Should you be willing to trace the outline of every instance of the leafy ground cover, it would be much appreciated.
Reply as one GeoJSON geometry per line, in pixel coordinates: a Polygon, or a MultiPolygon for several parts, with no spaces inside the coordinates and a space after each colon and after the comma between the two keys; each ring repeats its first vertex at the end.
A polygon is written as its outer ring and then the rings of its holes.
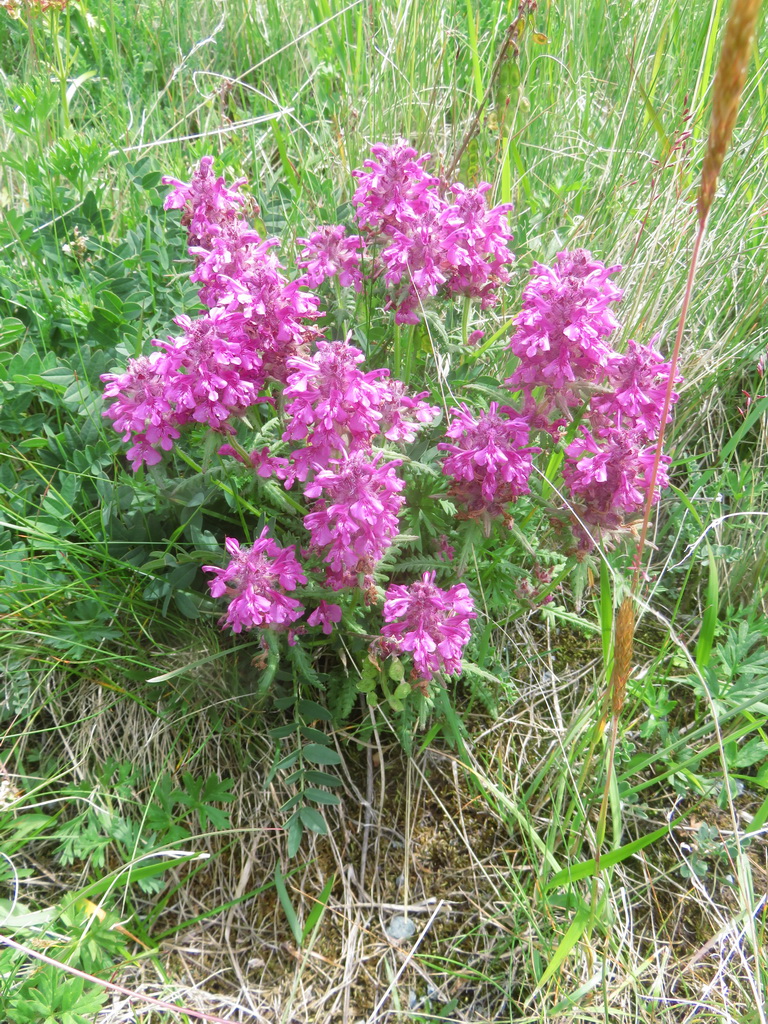
{"type": "MultiPolygon", "coordinates": [[[[76,3],[0,11],[3,106],[0,247],[0,535],[3,759],[0,799],[2,1016],[12,1022],[166,1020],[295,1021],[764,1021],[768,678],[766,627],[766,163],[765,26],[760,25],[735,137],[714,201],[683,342],[679,396],[665,442],[670,483],[655,511],[638,595],[633,663],[618,729],[605,726],[605,698],[614,660],[615,610],[631,588],[633,537],[598,537],[595,547],[557,541],[544,511],[562,494],[564,444],[547,451],[531,495],[508,507],[512,522],[456,523],[463,509],[440,467],[450,406],[508,402],[519,355],[508,348],[533,264],[554,265],[557,252],[587,249],[607,266],[622,265],[617,352],[632,338],[670,355],[687,273],[717,53],[728,9],[723,1],[646,5],[375,2],[76,3]],[[381,292],[318,284],[327,339],[350,337],[371,370],[386,367],[442,412],[404,451],[407,498],[398,532],[367,584],[373,604],[343,597],[343,623],[298,639],[224,630],[202,566],[225,566],[224,536],[253,544],[266,524],[282,544],[302,548],[302,494],[217,454],[201,428],[188,430],[162,462],[133,472],[105,410],[104,381],[173,333],[172,318],[200,309],[185,223],[165,202],[164,174],[184,182],[207,154],[228,183],[246,175],[247,216],[260,237],[277,236],[287,280],[310,233],[323,222],[354,226],[354,194],[372,144],[403,141],[434,156],[428,171],[471,187],[489,181],[488,204],[508,204],[514,262],[491,308],[452,298],[397,326],[381,292]],[[410,687],[411,655],[367,657],[386,587],[409,585],[425,572],[470,590],[476,612],[461,674],[410,687]]],[[[280,442],[271,409],[256,405],[246,418],[248,448],[280,442]]],[[[310,599],[333,599],[315,578],[310,599]]]]}

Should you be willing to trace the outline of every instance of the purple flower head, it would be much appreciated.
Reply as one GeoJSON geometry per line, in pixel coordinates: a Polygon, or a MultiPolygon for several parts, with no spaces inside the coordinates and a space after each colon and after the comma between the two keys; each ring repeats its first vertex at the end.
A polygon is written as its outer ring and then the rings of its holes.
{"type": "MultiPolygon", "coordinates": [[[[563,479],[576,500],[579,517],[586,525],[596,527],[597,532],[618,530],[628,517],[636,516],[644,506],[652,472],[654,457],[654,446],[644,446],[643,434],[618,429],[608,430],[598,439],[585,427],[580,427],[582,436],[575,439],[566,449],[566,459],[563,469],[563,479]]],[[[653,497],[654,504],[659,500],[661,489],[669,485],[666,467],[672,460],[667,456],[662,456],[653,497]]]]}
{"type": "MultiPolygon", "coordinates": [[[[590,411],[606,417],[609,422],[622,429],[640,431],[649,441],[657,438],[661,424],[661,414],[672,365],[654,348],[655,338],[646,347],[629,339],[627,352],[615,360],[609,369],[610,392],[593,396],[590,405],[590,411]]],[[[678,394],[672,393],[672,404],[678,400],[678,394]]],[[[676,382],[682,379],[678,375],[676,382]]]]}
{"type": "Polygon", "coordinates": [[[175,186],[164,201],[164,209],[183,209],[182,224],[188,228],[190,247],[200,247],[205,250],[210,249],[214,240],[224,228],[236,225],[248,226],[240,216],[246,200],[238,191],[247,179],[243,178],[236,180],[229,189],[225,186],[223,177],[215,177],[212,171],[213,156],[202,157],[198,168],[193,172],[190,182],[186,183],[167,175],[162,178],[163,184],[175,186]]]}
{"type": "Polygon", "coordinates": [[[394,228],[405,230],[407,225],[417,225],[434,207],[439,179],[425,173],[423,166],[430,158],[430,153],[419,157],[415,150],[402,141],[390,146],[376,144],[370,149],[374,158],[363,161],[363,169],[352,171],[360,182],[352,200],[357,209],[357,224],[385,231],[394,228]]]}
{"type": "Polygon", "coordinates": [[[387,649],[411,653],[417,678],[428,682],[439,670],[454,675],[461,671],[461,656],[470,636],[470,620],[476,617],[473,600],[466,586],[458,583],[446,591],[435,585],[435,571],[424,573],[422,579],[408,586],[392,584],[386,592],[383,613],[385,624],[381,630],[387,649]]]}
{"type": "Polygon", "coordinates": [[[442,237],[443,261],[449,272],[446,290],[453,294],[465,295],[479,300],[484,308],[496,304],[498,287],[509,281],[508,265],[515,260],[507,245],[513,239],[508,227],[507,214],[512,208],[512,204],[502,204],[489,209],[484,195],[492,186],[484,182],[473,189],[467,189],[456,183],[450,188],[456,198],[453,204],[445,207],[439,218],[442,237]]]}
{"type": "Polygon", "coordinates": [[[133,445],[126,454],[135,472],[142,464],[155,465],[161,461],[161,451],[169,451],[180,435],[176,425],[176,415],[167,394],[168,367],[167,358],[157,351],[151,355],[130,359],[125,372],[117,374],[102,374],[101,379],[105,382],[104,399],[116,399],[101,415],[112,420],[114,429],[121,434],[124,442],[133,440],[133,445]]]}
{"type": "Polygon", "coordinates": [[[415,440],[417,431],[424,425],[432,422],[440,411],[438,407],[430,405],[423,400],[430,393],[424,392],[411,396],[407,394],[405,384],[397,379],[390,379],[379,382],[379,410],[381,414],[380,430],[389,441],[409,443],[415,440]]]}
{"type": "Polygon", "coordinates": [[[260,356],[255,353],[243,326],[243,317],[238,315],[223,315],[215,311],[210,315],[193,319],[183,314],[173,321],[185,330],[183,335],[168,342],[155,342],[166,351],[166,398],[174,405],[177,421],[205,423],[215,430],[228,430],[227,423],[234,416],[240,415],[258,401],[258,393],[264,378],[260,356]]]}
{"type": "Polygon", "coordinates": [[[315,501],[311,512],[304,517],[304,525],[311,533],[310,548],[323,553],[328,585],[335,590],[357,585],[359,574],[363,576],[363,590],[372,585],[372,571],[398,533],[398,513],[404,499],[401,493],[405,485],[395,472],[401,461],[393,461],[380,465],[379,458],[369,461],[365,453],[358,451],[317,473],[312,483],[305,488],[305,496],[315,501]]]}
{"type": "Polygon", "coordinates": [[[297,238],[296,242],[304,247],[296,261],[298,267],[306,269],[306,273],[298,279],[298,283],[314,288],[327,279],[338,276],[339,284],[343,287],[352,286],[358,292],[362,291],[363,281],[360,269],[363,240],[359,235],[347,235],[343,225],[322,225],[307,238],[297,238]]]}
{"type": "Polygon", "coordinates": [[[214,577],[209,583],[210,594],[215,598],[226,595],[232,598],[224,621],[236,634],[243,630],[258,628],[284,629],[301,617],[304,607],[296,600],[287,596],[286,591],[293,591],[298,584],[305,584],[307,579],[295,556],[293,545],[283,548],[267,535],[267,527],[251,547],[241,547],[236,539],[226,538],[226,548],[231,557],[228,567],[203,566],[203,571],[213,573],[214,577]]]}
{"type": "Polygon", "coordinates": [[[288,367],[290,373],[284,393],[289,424],[283,435],[283,440],[296,441],[308,440],[306,446],[293,454],[301,468],[296,474],[303,480],[311,469],[325,465],[329,459],[370,445],[371,438],[379,433],[382,416],[378,409],[381,399],[382,379],[388,375],[388,370],[375,370],[364,373],[357,367],[364,359],[363,352],[345,342],[318,341],[316,354],[309,358],[292,357],[288,367]]]}
{"type": "Polygon", "coordinates": [[[280,274],[280,263],[272,250],[279,245],[279,240],[274,237],[263,241],[256,231],[233,226],[225,229],[213,242],[208,250],[192,247],[191,252],[199,258],[197,266],[189,280],[202,284],[199,294],[201,302],[209,308],[223,307],[230,311],[238,310],[249,318],[258,312],[258,297],[266,279],[270,284],[283,284],[284,280],[280,274]]]}
{"type": "Polygon", "coordinates": [[[504,515],[504,506],[529,491],[528,479],[532,470],[532,456],[542,449],[526,446],[529,439],[529,424],[509,407],[498,408],[497,403],[491,403],[488,411],[474,417],[466,404],[450,410],[452,419],[445,434],[457,443],[440,442],[438,449],[450,453],[443,463],[443,473],[454,478],[450,493],[468,507],[467,515],[473,518],[482,517],[488,529],[492,518],[504,515]]]}
{"type": "Polygon", "coordinates": [[[566,392],[566,404],[580,404],[580,397],[570,397],[580,384],[599,384],[605,379],[616,354],[604,341],[619,325],[609,307],[624,295],[608,278],[621,267],[607,267],[585,250],[559,253],[554,268],[535,263],[531,271],[535,279],[525,288],[523,309],[516,319],[517,328],[509,346],[522,362],[505,384],[513,389],[522,388],[528,392],[537,386],[544,386],[555,392],[566,392]]]}
{"type": "Polygon", "coordinates": [[[322,625],[323,633],[330,635],[333,629],[334,624],[338,624],[341,620],[342,616],[342,608],[338,605],[326,602],[322,599],[319,605],[309,616],[307,621],[310,626],[318,625],[322,625]]]}
{"type": "Polygon", "coordinates": [[[288,464],[285,458],[271,455],[267,446],[251,451],[246,458],[230,444],[224,444],[217,449],[217,455],[232,457],[255,471],[257,476],[265,479],[275,475],[282,478],[288,464]]]}
{"type": "Polygon", "coordinates": [[[444,261],[443,240],[435,222],[425,218],[422,222],[410,229],[408,234],[395,229],[390,236],[390,244],[381,252],[381,259],[385,267],[384,280],[389,286],[397,286],[404,278],[406,284],[410,284],[420,297],[434,296],[447,278],[445,273],[441,267],[444,261]]]}

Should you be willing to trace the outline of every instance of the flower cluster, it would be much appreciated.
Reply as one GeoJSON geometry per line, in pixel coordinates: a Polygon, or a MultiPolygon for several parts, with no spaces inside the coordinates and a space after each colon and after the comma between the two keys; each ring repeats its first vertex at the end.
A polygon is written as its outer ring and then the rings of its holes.
{"type": "Polygon", "coordinates": [[[189,246],[208,251],[212,248],[214,241],[227,227],[248,230],[248,222],[241,216],[245,208],[245,199],[238,190],[246,182],[245,178],[237,179],[230,188],[226,186],[223,177],[215,177],[213,173],[213,156],[204,156],[188,184],[167,175],[162,178],[163,184],[174,186],[164,201],[165,210],[178,209],[183,210],[181,221],[188,231],[189,246]]]}
{"type": "Polygon", "coordinates": [[[303,615],[303,606],[295,599],[287,596],[286,591],[294,591],[298,584],[307,584],[307,579],[295,556],[293,546],[282,548],[268,536],[266,526],[260,536],[251,547],[241,547],[236,539],[226,538],[226,549],[232,558],[226,568],[203,566],[203,571],[215,574],[209,585],[212,597],[229,596],[231,600],[224,620],[236,633],[258,627],[276,629],[287,628],[303,615]]]}
{"type": "Polygon", "coordinates": [[[152,341],[163,353],[131,361],[124,373],[103,375],[105,398],[117,399],[104,414],[132,445],[128,455],[132,468],[159,463],[162,451],[169,451],[185,423],[205,423],[218,432],[231,432],[230,421],[264,398],[261,394],[268,380],[285,381],[288,360],[316,337],[317,297],[285,279],[273,250],[278,243],[275,239],[262,240],[243,217],[247,204],[239,189],[246,179],[239,179],[230,187],[212,172],[213,157],[204,157],[188,184],[166,176],[163,180],[173,187],[164,204],[167,209],[183,209],[182,222],[188,228],[189,250],[196,263],[191,279],[201,285],[199,296],[208,313],[194,319],[182,315],[174,321],[185,330],[183,335],[168,342],[152,341]]]}
{"type": "Polygon", "coordinates": [[[388,370],[362,371],[363,352],[348,343],[319,341],[313,357],[296,357],[289,362],[290,375],[284,393],[288,423],[282,439],[304,444],[291,452],[289,468],[276,468],[289,487],[295,477],[304,482],[304,495],[315,503],[303,523],[311,533],[310,550],[319,554],[326,565],[326,584],[335,590],[360,584],[365,591],[373,585],[373,571],[398,532],[398,512],[402,504],[403,481],[395,473],[400,460],[381,463],[380,457],[370,456],[374,439],[413,440],[417,429],[434,418],[438,410],[423,401],[423,395],[409,397],[402,382],[389,380],[388,370]]]}
{"type": "Polygon", "coordinates": [[[363,352],[345,341],[319,341],[314,355],[306,358],[297,357],[289,361],[290,374],[284,392],[288,425],[282,437],[287,441],[304,441],[304,447],[294,450],[291,456],[297,478],[305,480],[309,472],[321,469],[333,458],[357,451],[369,449],[374,438],[381,433],[390,441],[412,441],[419,427],[433,420],[439,410],[423,401],[426,393],[415,396],[408,395],[402,382],[390,379],[387,368],[364,372],[358,367],[364,360],[363,352]]]}
{"type": "Polygon", "coordinates": [[[412,655],[416,680],[427,681],[442,670],[449,674],[460,673],[462,653],[470,637],[470,620],[476,617],[473,600],[466,586],[458,583],[445,591],[435,585],[435,571],[424,572],[422,578],[409,586],[393,584],[386,591],[383,615],[386,624],[381,631],[384,640],[380,648],[390,653],[408,652],[412,655]]]}
{"type": "MultiPolygon", "coordinates": [[[[581,435],[566,447],[566,461],[563,468],[563,479],[578,503],[579,520],[603,532],[616,530],[621,527],[624,517],[635,515],[643,508],[649,486],[656,449],[641,444],[636,433],[615,428],[603,430],[598,439],[585,427],[581,427],[581,435]]],[[[663,456],[659,467],[653,501],[659,501],[659,488],[669,486],[665,467],[671,462],[668,456],[663,456]]]]}
{"type": "Polygon", "coordinates": [[[142,464],[153,465],[161,461],[161,451],[169,451],[180,435],[179,428],[189,423],[203,423],[220,432],[231,432],[230,419],[241,414],[259,400],[259,390],[263,383],[263,364],[245,331],[243,316],[214,310],[211,314],[192,319],[182,314],[173,321],[183,329],[183,334],[166,342],[153,342],[160,350],[149,356],[130,360],[125,373],[102,375],[105,386],[104,397],[116,399],[104,412],[126,441],[134,441],[126,456],[136,471],[142,464]]]}
{"type": "Polygon", "coordinates": [[[298,282],[313,288],[318,286],[328,279],[338,277],[340,286],[352,287],[359,293],[363,288],[363,278],[361,270],[361,249],[364,241],[360,235],[347,235],[344,225],[323,225],[307,238],[297,238],[297,242],[304,247],[296,261],[298,267],[307,269],[298,282]]]}
{"type": "MultiPolygon", "coordinates": [[[[187,184],[172,178],[165,208],[181,210],[203,311],[174,319],[180,334],[154,343],[153,354],[129,360],[125,371],[103,375],[106,415],[126,443],[132,469],[158,464],[188,424],[202,425],[227,439],[217,450],[247,466],[261,481],[274,476],[288,489],[298,481],[305,500],[303,523],[308,538],[298,561],[294,545],[283,547],[264,530],[251,546],[226,538],[227,567],[206,566],[211,596],[230,599],[223,622],[235,632],[254,629],[286,631],[290,642],[309,626],[329,636],[344,617],[343,590],[363,590],[366,605],[379,602],[375,571],[399,534],[405,484],[398,471],[404,461],[389,446],[410,443],[439,413],[426,392],[412,394],[384,368],[365,370],[363,352],[348,340],[327,340],[318,329],[319,298],[309,290],[329,279],[361,293],[365,280],[383,282],[397,323],[417,323],[423,304],[437,296],[467,296],[485,307],[495,303],[512,259],[506,205],[488,207],[488,183],[471,188],[445,182],[425,170],[430,157],[399,143],[376,146],[359,171],[353,201],[359,234],[350,234],[341,225],[325,225],[299,241],[298,278],[289,282],[277,257],[278,239],[261,237],[248,223],[249,204],[238,181],[230,185],[214,174],[212,157],[205,157],[187,184]],[[274,453],[265,445],[249,450],[237,439],[237,422],[260,401],[275,406],[274,419],[261,427],[280,438],[274,453]],[[339,595],[338,604],[315,598],[308,615],[294,592],[309,581],[339,595]]],[[[562,476],[572,525],[582,552],[601,538],[628,528],[649,492],[670,367],[651,342],[644,346],[630,340],[622,354],[609,341],[619,325],[612,309],[623,295],[611,278],[619,271],[578,250],[559,254],[553,267],[535,264],[509,346],[520,362],[504,384],[521,395],[519,408],[492,402],[485,412],[457,402],[438,448],[459,519],[480,520],[488,536],[495,518],[508,519],[508,506],[530,491],[536,433],[563,446],[562,476]]],[[[424,689],[436,673],[458,673],[475,611],[468,588],[461,583],[442,590],[429,570],[415,583],[389,585],[383,607],[384,625],[371,653],[407,654],[413,662],[412,680],[424,689]]],[[[548,600],[549,571],[542,569],[526,587],[527,600],[548,600]]],[[[446,569],[455,552],[446,535],[439,536],[437,556],[446,569]]],[[[661,459],[652,498],[667,484],[668,457],[661,459]]]]}
{"type": "Polygon", "coordinates": [[[530,490],[528,483],[533,464],[533,455],[542,449],[526,445],[529,439],[529,423],[508,407],[499,408],[497,403],[491,403],[489,410],[475,418],[465,404],[450,410],[451,421],[445,435],[455,442],[441,442],[437,448],[450,454],[443,462],[443,472],[454,479],[449,493],[467,508],[466,517],[481,518],[488,534],[492,519],[504,515],[504,506],[530,490]]]}
{"type": "Polygon", "coordinates": [[[512,390],[523,389],[528,395],[535,386],[547,387],[548,396],[567,405],[581,405],[579,388],[585,384],[598,384],[605,379],[615,351],[604,341],[619,325],[609,306],[621,300],[623,293],[609,279],[620,267],[607,267],[584,250],[558,253],[556,266],[552,268],[536,263],[531,270],[534,279],[523,292],[523,309],[516,319],[516,329],[509,346],[522,361],[506,383],[512,390]]]}
{"type": "Polygon", "coordinates": [[[391,146],[373,145],[371,158],[364,161],[363,168],[352,172],[359,182],[353,198],[360,235],[347,235],[342,227],[323,226],[307,239],[298,239],[305,247],[296,263],[307,271],[301,281],[315,287],[327,278],[337,276],[340,284],[362,289],[361,251],[371,252],[371,279],[382,278],[390,293],[387,309],[394,309],[397,323],[418,324],[423,306],[436,295],[466,296],[479,300],[483,308],[496,304],[498,287],[509,280],[508,266],[514,258],[507,247],[512,238],[507,223],[508,203],[488,209],[485,195],[491,187],[487,182],[470,189],[458,184],[448,184],[424,170],[430,154],[419,156],[413,148],[401,142],[391,146]]]}
{"type": "Polygon", "coordinates": [[[354,452],[342,460],[335,460],[331,466],[316,473],[313,482],[305,487],[305,496],[315,501],[311,512],[304,517],[304,525],[311,534],[310,549],[321,553],[323,561],[327,564],[326,584],[335,590],[360,585],[365,591],[373,585],[373,570],[398,533],[398,513],[403,501],[402,491],[405,485],[395,471],[401,463],[398,459],[381,465],[379,457],[369,460],[364,452],[354,452]]]}
{"type": "MultiPolygon", "coordinates": [[[[655,338],[645,347],[630,339],[625,353],[619,354],[606,340],[620,326],[611,308],[624,294],[610,279],[621,267],[607,267],[585,250],[559,253],[554,268],[535,264],[532,270],[533,280],[524,290],[524,306],[509,346],[521,361],[506,383],[509,388],[524,391],[524,413],[533,429],[543,429],[555,434],[566,428],[575,408],[581,409],[578,433],[565,448],[564,481],[571,494],[574,530],[583,550],[592,546],[596,538],[620,530],[642,510],[650,484],[656,440],[660,431],[663,402],[672,367],[654,347],[655,338]],[[553,410],[564,418],[550,422],[553,410]],[[543,388],[543,397],[534,396],[534,388],[543,388]]],[[[668,486],[666,467],[670,459],[661,459],[653,501],[658,501],[660,487],[668,486]]]]}

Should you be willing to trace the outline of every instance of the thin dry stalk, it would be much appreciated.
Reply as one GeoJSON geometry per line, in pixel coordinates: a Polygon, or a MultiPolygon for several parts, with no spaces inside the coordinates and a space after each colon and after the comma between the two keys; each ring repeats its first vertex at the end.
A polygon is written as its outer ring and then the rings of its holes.
{"type": "Polygon", "coordinates": [[[756,23],[762,0],[733,0],[714,81],[710,133],[702,171],[700,189],[697,202],[698,228],[691,259],[671,362],[670,373],[664,400],[652,471],[648,486],[643,520],[634,562],[632,590],[635,594],[639,583],[643,549],[645,545],[666,427],[677,370],[682,338],[693,288],[695,274],[708,216],[725,154],[731,139],[744,86],[756,23]]]}

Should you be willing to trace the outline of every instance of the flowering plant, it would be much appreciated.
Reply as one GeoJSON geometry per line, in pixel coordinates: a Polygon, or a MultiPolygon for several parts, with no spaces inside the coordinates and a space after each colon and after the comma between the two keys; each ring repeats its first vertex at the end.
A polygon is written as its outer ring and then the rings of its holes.
{"type": "MultiPolygon", "coordinates": [[[[244,178],[229,184],[214,174],[212,157],[204,157],[188,183],[168,177],[167,209],[181,211],[201,307],[175,317],[181,334],[153,342],[154,352],[129,360],[127,367],[104,375],[105,415],[126,444],[130,468],[155,473],[187,437],[214,436],[222,472],[256,489],[265,512],[255,539],[226,537],[227,564],[205,566],[211,598],[228,600],[221,624],[236,633],[254,630],[271,652],[283,632],[290,650],[304,644],[309,665],[323,649],[353,650],[367,666],[403,656],[411,671],[389,700],[397,708],[408,694],[428,702],[436,684],[461,673],[478,607],[467,580],[457,580],[476,545],[511,526],[516,505],[543,529],[554,560],[583,561],[598,544],[615,543],[631,529],[646,500],[670,366],[654,346],[629,340],[623,353],[610,342],[620,325],[613,310],[623,297],[613,278],[619,272],[580,248],[559,253],[552,267],[534,262],[508,344],[516,365],[483,407],[470,387],[453,397],[466,377],[444,375],[445,358],[433,350],[415,370],[411,356],[424,317],[463,304],[459,368],[478,365],[470,346],[484,331],[467,332],[470,309],[491,310],[510,289],[510,205],[489,206],[489,184],[469,188],[428,172],[429,157],[402,143],[376,145],[355,178],[353,225],[323,223],[298,239],[295,257],[278,260],[279,239],[261,237],[248,221],[258,210],[243,191],[244,178]],[[408,378],[421,371],[417,388],[391,375],[383,347],[376,352],[361,328],[341,340],[327,335],[322,319],[345,290],[356,311],[389,317],[391,337],[409,330],[408,378]],[[400,553],[409,546],[421,566],[418,578],[400,553]]],[[[516,593],[523,604],[551,599],[551,573],[535,560],[530,583],[523,569],[516,593]]],[[[653,502],[667,482],[666,455],[657,474],[653,502]]]]}

